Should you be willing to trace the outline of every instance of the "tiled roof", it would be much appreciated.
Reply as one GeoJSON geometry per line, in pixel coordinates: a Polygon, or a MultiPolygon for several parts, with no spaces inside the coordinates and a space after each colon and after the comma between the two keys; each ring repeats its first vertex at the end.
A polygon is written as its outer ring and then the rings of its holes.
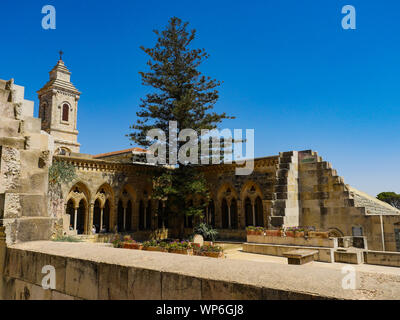
{"type": "Polygon", "coordinates": [[[127,153],[132,153],[133,151],[138,152],[147,153],[147,150],[141,148],[136,147],[132,148],[123,150],[106,153],[98,154],[99,155],[94,155],[93,158],[100,158],[105,157],[122,154],[127,153]]]}

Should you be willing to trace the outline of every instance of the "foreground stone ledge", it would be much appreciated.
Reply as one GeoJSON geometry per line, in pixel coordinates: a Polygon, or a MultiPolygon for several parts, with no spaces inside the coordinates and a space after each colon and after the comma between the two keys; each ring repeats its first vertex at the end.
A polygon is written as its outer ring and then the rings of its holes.
{"type": "Polygon", "coordinates": [[[343,290],[342,283],[343,275],[340,268],[323,268],[316,265],[293,266],[276,263],[223,259],[178,255],[165,253],[111,248],[100,244],[80,243],[63,243],[43,241],[16,244],[7,249],[5,274],[7,299],[161,299],[165,300],[184,299],[400,299],[400,274],[379,274],[367,272],[357,272],[356,290],[343,290]],[[56,289],[41,293],[42,266],[52,264],[56,267],[57,284],[56,289]]]}

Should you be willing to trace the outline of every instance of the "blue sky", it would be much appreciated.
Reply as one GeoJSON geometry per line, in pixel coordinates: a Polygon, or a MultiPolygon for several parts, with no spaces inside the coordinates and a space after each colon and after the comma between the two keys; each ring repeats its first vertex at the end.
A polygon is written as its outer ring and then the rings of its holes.
{"type": "Polygon", "coordinates": [[[152,46],[157,39],[151,30],[163,28],[171,16],[180,17],[198,31],[194,46],[205,48],[211,56],[201,69],[205,74],[222,81],[217,111],[225,111],[237,118],[222,125],[229,128],[255,128],[255,152],[257,157],[274,155],[281,151],[314,149],[334,166],[346,182],[373,195],[383,191],[400,192],[400,147],[399,134],[400,112],[400,1],[283,0],[277,1],[180,1],[123,1],[62,1],[2,0],[0,15],[1,38],[0,63],[0,79],[15,78],[16,83],[26,87],[26,98],[37,101],[36,91],[48,80],[48,72],[56,64],[60,48],[65,52],[64,61],[72,72],[72,81],[82,93],[78,117],[79,141],[82,145],[81,152],[94,154],[128,148],[131,144],[125,136],[136,117],[139,101],[150,89],[142,86],[138,72],[146,69],[147,56],[138,48],[152,46]],[[347,4],[354,5],[357,15],[357,30],[343,30],[341,26],[341,8],[347,4]],[[41,29],[42,7],[48,4],[55,6],[57,15],[56,31],[41,29]]]}

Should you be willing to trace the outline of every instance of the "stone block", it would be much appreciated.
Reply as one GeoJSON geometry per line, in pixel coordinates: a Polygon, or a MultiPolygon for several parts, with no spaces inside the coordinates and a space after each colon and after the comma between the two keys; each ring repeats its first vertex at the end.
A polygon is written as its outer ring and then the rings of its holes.
{"type": "Polygon", "coordinates": [[[66,265],[65,294],[73,296],[83,298],[83,299],[96,300],[98,299],[98,264],[94,262],[68,258],[66,265]]]}
{"type": "Polygon", "coordinates": [[[9,95],[9,91],[5,93],[0,91],[0,117],[3,118],[15,119],[14,107],[12,103],[8,102],[3,100],[2,97],[7,96],[9,95]]]}
{"type": "Polygon", "coordinates": [[[230,282],[202,279],[201,284],[202,285],[201,290],[202,299],[205,300],[258,300],[262,299],[263,293],[262,288],[248,285],[240,285],[230,282]]]}
{"type": "Polygon", "coordinates": [[[27,138],[26,148],[29,150],[48,150],[49,143],[49,139],[48,135],[43,134],[39,133],[33,133],[26,136],[27,138]]]}
{"type": "Polygon", "coordinates": [[[35,169],[37,170],[32,170],[30,174],[23,174],[20,178],[19,183],[20,181],[19,191],[22,193],[30,193],[30,192],[46,194],[46,193],[48,186],[48,174],[47,170],[43,170],[35,169]]]}
{"type": "Polygon", "coordinates": [[[25,217],[46,217],[48,216],[47,211],[47,199],[45,195],[27,194],[20,194],[21,215],[25,217]]]}
{"type": "Polygon", "coordinates": [[[103,264],[99,264],[99,294],[98,299],[105,300],[125,300],[129,299],[129,290],[130,292],[128,277],[129,279],[129,268],[117,265],[103,264]]]}
{"type": "Polygon", "coordinates": [[[340,251],[338,250],[334,252],[334,258],[335,262],[345,263],[354,264],[359,264],[363,263],[363,253],[360,251],[352,252],[344,251],[340,251]]]}
{"type": "Polygon", "coordinates": [[[1,180],[0,193],[8,192],[6,191],[11,192],[17,190],[19,186],[19,180],[21,173],[21,168],[20,151],[16,148],[9,147],[5,146],[1,146],[0,170],[1,180]]]}
{"type": "Polygon", "coordinates": [[[67,295],[59,292],[57,291],[52,290],[51,293],[51,300],[59,300],[57,301],[64,300],[74,300],[76,299],[72,296],[67,295]]]}
{"type": "Polygon", "coordinates": [[[4,223],[6,227],[7,239],[8,244],[18,241],[24,242],[26,241],[49,240],[52,234],[52,227],[53,221],[51,218],[37,217],[22,217],[18,219],[5,219],[4,223]]]}
{"type": "Polygon", "coordinates": [[[3,217],[5,219],[16,218],[20,216],[21,216],[21,209],[20,194],[16,193],[5,193],[4,196],[4,200],[1,201],[2,202],[4,201],[4,207],[3,205],[4,210],[3,217]]]}
{"type": "Polygon", "coordinates": [[[16,281],[15,279],[15,288],[16,300],[51,300],[52,294],[51,290],[49,289],[46,290],[41,287],[28,282],[22,281],[17,279],[16,281]]]}
{"type": "Polygon", "coordinates": [[[24,149],[25,145],[25,138],[21,137],[0,137],[0,146],[5,146],[18,149],[24,149]]]}
{"type": "Polygon", "coordinates": [[[184,299],[189,300],[199,300],[202,298],[201,291],[201,280],[197,278],[176,274],[166,272],[162,274],[162,300],[182,300],[184,299]]]}
{"type": "Polygon", "coordinates": [[[129,293],[128,298],[134,300],[156,300],[167,299],[162,294],[162,277],[161,272],[154,270],[143,269],[137,268],[129,268],[128,288],[130,289],[129,293]]]}
{"type": "Polygon", "coordinates": [[[9,137],[19,137],[20,135],[19,131],[20,127],[20,121],[18,120],[6,118],[0,118],[0,136],[9,137]]]}
{"type": "Polygon", "coordinates": [[[39,118],[30,117],[28,116],[29,117],[24,117],[22,123],[22,133],[26,135],[29,134],[34,134],[32,133],[40,134],[41,132],[41,119],[39,118]]]}

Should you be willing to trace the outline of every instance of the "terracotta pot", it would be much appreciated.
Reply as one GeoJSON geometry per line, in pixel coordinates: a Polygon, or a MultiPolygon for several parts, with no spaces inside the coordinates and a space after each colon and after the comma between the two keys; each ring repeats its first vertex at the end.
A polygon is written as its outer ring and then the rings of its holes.
{"type": "Polygon", "coordinates": [[[224,256],[223,252],[206,252],[205,251],[204,256],[215,258],[220,258],[224,257],[224,256]]]}
{"type": "Polygon", "coordinates": [[[281,235],[281,230],[266,230],[266,235],[269,236],[276,236],[280,237],[281,235]]]}
{"type": "Polygon", "coordinates": [[[251,230],[247,230],[247,235],[255,235],[256,233],[256,231],[251,230]]]}
{"type": "Polygon", "coordinates": [[[193,255],[193,250],[191,249],[171,249],[167,252],[171,253],[187,255],[193,255]]]}
{"type": "Polygon", "coordinates": [[[161,251],[160,249],[162,248],[158,247],[153,247],[149,246],[151,247],[143,247],[143,250],[150,251],[161,251]]]}
{"type": "Polygon", "coordinates": [[[295,232],[293,231],[286,231],[285,233],[286,237],[295,237],[295,232]]]}
{"type": "Polygon", "coordinates": [[[256,230],[255,235],[264,235],[264,232],[262,231],[257,231],[256,230]]]}
{"type": "Polygon", "coordinates": [[[297,238],[301,238],[305,236],[305,235],[304,231],[296,231],[295,234],[296,239],[297,238]]]}
{"type": "Polygon", "coordinates": [[[123,244],[123,248],[128,249],[136,249],[137,244],[136,243],[132,243],[124,242],[123,244]]]}

